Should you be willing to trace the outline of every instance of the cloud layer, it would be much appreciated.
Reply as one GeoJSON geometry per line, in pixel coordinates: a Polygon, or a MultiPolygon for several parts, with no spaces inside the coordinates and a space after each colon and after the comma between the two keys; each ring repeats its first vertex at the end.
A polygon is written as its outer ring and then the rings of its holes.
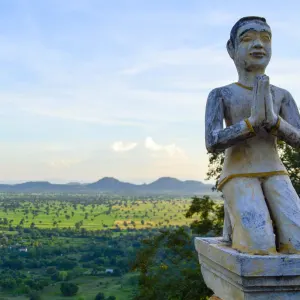
{"type": "Polygon", "coordinates": [[[267,71],[272,83],[289,90],[300,105],[300,88],[298,82],[300,75],[300,34],[291,29],[300,25],[297,10],[300,4],[294,0],[289,6],[282,2],[272,5],[254,0],[250,8],[222,1],[206,2],[193,0],[185,2],[175,1],[104,1],[86,0],[70,1],[46,0],[38,2],[29,1],[26,5],[21,1],[12,1],[8,4],[0,3],[0,23],[2,30],[0,36],[0,130],[1,140],[0,181],[20,180],[42,180],[46,179],[91,181],[103,176],[115,176],[127,180],[149,180],[161,176],[176,176],[182,178],[204,179],[208,164],[204,140],[204,117],[206,98],[212,88],[236,81],[237,75],[233,64],[226,51],[225,46],[232,25],[240,16],[260,14],[256,9],[267,12],[265,16],[273,29],[273,57],[267,71]]]}
{"type": "Polygon", "coordinates": [[[155,142],[152,137],[147,137],[145,141],[145,148],[151,151],[158,152],[163,152],[167,153],[170,157],[185,157],[184,151],[180,148],[174,144],[166,145],[161,145],[155,142]]]}
{"type": "Polygon", "coordinates": [[[118,142],[114,142],[112,146],[113,151],[118,152],[124,152],[132,150],[137,146],[137,143],[133,142],[128,142],[128,143],[120,141],[116,141],[118,142]]]}

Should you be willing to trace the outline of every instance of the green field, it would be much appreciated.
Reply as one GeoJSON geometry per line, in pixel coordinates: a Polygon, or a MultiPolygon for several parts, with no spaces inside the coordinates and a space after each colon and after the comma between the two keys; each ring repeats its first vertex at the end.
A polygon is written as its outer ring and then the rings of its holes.
{"type": "Polygon", "coordinates": [[[130,198],[98,195],[24,194],[0,194],[0,299],[19,300],[28,299],[28,292],[39,290],[43,300],[60,300],[65,299],[60,290],[61,283],[65,281],[78,284],[79,290],[76,295],[67,298],[81,300],[94,300],[96,295],[100,292],[104,293],[106,298],[110,296],[115,296],[117,300],[131,300],[137,288],[137,274],[129,272],[130,261],[135,258],[137,251],[142,245],[142,241],[157,233],[159,228],[171,228],[175,226],[188,225],[196,218],[186,219],[185,214],[191,204],[192,199],[186,198],[167,198],[161,197],[151,198],[130,198]],[[106,269],[114,269],[115,275],[106,274],[106,269]],[[48,284],[43,284],[41,288],[34,286],[46,280],[48,284]],[[28,252],[24,253],[20,252],[21,247],[26,247],[28,252]],[[55,272],[50,274],[48,270],[55,266],[55,272]],[[63,274],[67,274],[67,279],[62,279],[63,274]]]}
{"type": "Polygon", "coordinates": [[[35,199],[33,200],[14,200],[9,203],[5,200],[0,201],[0,220],[5,220],[5,225],[10,225],[15,226],[20,225],[24,227],[52,228],[54,227],[63,228],[75,228],[77,222],[78,227],[90,230],[99,230],[118,227],[122,229],[127,228],[135,228],[139,229],[143,228],[158,227],[173,225],[188,225],[191,220],[186,219],[184,215],[192,200],[188,199],[160,200],[132,200],[122,201],[114,200],[90,204],[88,203],[74,203],[70,201],[54,200],[35,199]]]}
{"type": "MultiPolygon", "coordinates": [[[[100,292],[104,292],[106,296],[115,296],[117,300],[126,300],[130,299],[133,293],[133,289],[128,285],[128,281],[132,275],[128,274],[120,278],[100,278],[89,276],[79,277],[71,281],[79,285],[79,291],[76,296],[65,297],[61,295],[60,288],[60,283],[57,283],[44,289],[42,294],[44,300],[56,300],[75,299],[94,300],[96,295],[100,292]]],[[[28,300],[28,296],[7,296],[6,293],[0,292],[0,300],[28,300]]]]}

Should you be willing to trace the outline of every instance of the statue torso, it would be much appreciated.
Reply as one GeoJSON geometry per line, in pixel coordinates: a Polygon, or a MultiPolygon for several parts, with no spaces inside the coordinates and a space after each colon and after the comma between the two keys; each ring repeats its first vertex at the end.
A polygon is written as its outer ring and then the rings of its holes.
{"type": "MultiPolygon", "coordinates": [[[[219,183],[223,179],[233,174],[258,173],[278,171],[286,171],[284,166],[279,157],[277,149],[277,138],[267,132],[262,127],[255,137],[243,141],[229,148],[225,152],[225,160],[223,169],[219,183]]],[[[220,94],[222,98],[224,110],[224,118],[227,127],[245,119],[250,117],[251,113],[252,94],[252,90],[245,89],[235,84],[230,84],[230,85],[220,88],[220,94]]],[[[280,109],[284,96],[283,90],[275,86],[271,86],[271,90],[275,113],[280,114],[280,109]]]]}

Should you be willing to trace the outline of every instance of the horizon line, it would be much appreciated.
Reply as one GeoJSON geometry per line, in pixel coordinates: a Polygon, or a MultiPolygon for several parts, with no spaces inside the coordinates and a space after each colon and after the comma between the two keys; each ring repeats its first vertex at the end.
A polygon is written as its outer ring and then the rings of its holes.
{"type": "Polygon", "coordinates": [[[57,180],[50,180],[52,179],[46,180],[2,180],[0,181],[0,185],[15,185],[27,183],[45,183],[63,185],[72,184],[76,184],[83,185],[95,183],[100,181],[104,179],[114,179],[120,182],[133,184],[137,185],[150,184],[160,179],[166,179],[164,178],[173,179],[183,182],[188,181],[195,181],[200,182],[204,184],[214,184],[208,180],[184,179],[180,179],[176,177],[168,176],[163,176],[159,177],[156,179],[149,180],[148,182],[139,183],[135,183],[128,181],[124,181],[112,176],[105,176],[95,181],[88,182],[84,182],[79,180],[73,180],[67,181],[69,180],[58,180],[64,182],[54,182],[57,180]]]}

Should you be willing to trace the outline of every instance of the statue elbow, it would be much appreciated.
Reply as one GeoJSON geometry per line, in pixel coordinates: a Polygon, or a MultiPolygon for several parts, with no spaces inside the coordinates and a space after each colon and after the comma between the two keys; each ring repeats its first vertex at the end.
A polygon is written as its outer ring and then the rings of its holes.
{"type": "Polygon", "coordinates": [[[206,148],[208,152],[209,153],[213,153],[217,152],[217,150],[215,146],[217,145],[215,145],[210,143],[206,143],[206,148]]]}
{"type": "Polygon", "coordinates": [[[222,144],[220,143],[218,137],[214,135],[207,135],[205,140],[206,146],[206,150],[207,148],[208,153],[216,153],[221,151],[224,150],[219,148],[222,148],[222,144]]]}
{"type": "Polygon", "coordinates": [[[210,152],[211,154],[223,152],[225,149],[222,144],[214,143],[206,143],[206,148],[209,154],[210,152]]]}

